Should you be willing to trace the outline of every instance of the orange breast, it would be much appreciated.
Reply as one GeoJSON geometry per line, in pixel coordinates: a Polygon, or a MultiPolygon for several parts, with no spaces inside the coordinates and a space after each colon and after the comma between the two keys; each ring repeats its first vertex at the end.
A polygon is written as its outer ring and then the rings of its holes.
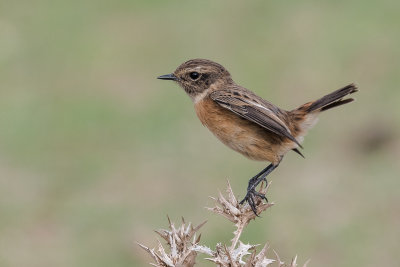
{"type": "Polygon", "coordinates": [[[268,161],[274,163],[278,163],[281,157],[288,151],[293,148],[293,143],[265,129],[258,125],[243,118],[229,110],[222,107],[206,96],[204,99],[196,103],[195,108],[197,115],[202,123],[220,140],[229,147],[251,159],[255,160],[268,161]]]}

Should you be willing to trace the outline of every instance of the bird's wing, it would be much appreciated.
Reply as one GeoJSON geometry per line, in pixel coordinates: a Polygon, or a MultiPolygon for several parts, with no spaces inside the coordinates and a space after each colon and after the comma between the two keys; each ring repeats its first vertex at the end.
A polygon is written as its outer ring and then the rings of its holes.
{"type": "Polygon", "coordinates": [[[301,147],[297,140],[293,137],[289,129],[286,125],[267,104],[266,102],[249,92],[249,93],[233,89],[226,89],[212,92],[210,95],[211,99],[213,100],[221,106],[250,121],[255,123],[272,132],[278,135],[289,138],[291,140],[301,147]]]}

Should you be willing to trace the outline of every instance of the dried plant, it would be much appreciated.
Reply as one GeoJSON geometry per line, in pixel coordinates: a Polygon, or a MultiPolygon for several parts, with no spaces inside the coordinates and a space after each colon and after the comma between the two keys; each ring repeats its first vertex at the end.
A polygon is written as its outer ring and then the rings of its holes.
{"type": "Polygon", "coordinates": [[[151,265],[157,266],[159,267],[174,266],[178,267],[179,266],[185,267],[194,266],[197,253],[194,249],[194,246],[196,246],[200,240],[201,234],[196,238],[196,233],[206,222],[206,221],[195,227],[189,222],[187,227],[183,217],[181,226],[177,229],[168,217],[169,226],[169,230],[162,229],[154,231],[159,235],[166,241],[169,248],[169,252],[168,254],[164,248],[159,240],[158,253],[151,249],[141,244],[137,244],[148,252],[156,262],[155,264],[151,263],[151,265]]]}
{"type": "MultiPolygon", "coordinates": [[[[253,212],[249,204],[240,205],[233,192],[230,184],[228,180],[228,185],[226,191],[227,195],[226,199],[220,191],[218,198],[210,197],[215,201],[217,205],[212,208],[207,208],[207,209],[224,217],[235,224],[236,229],[234,233],[234,237],[231,244],[230,249],[233,250],[236,246],[240,236],[242,232],[252,219],[255,219],[257,215],[253,212]]],[[[274,205],[274,203],[263,203],[262,198],[256,196],[255,202],[257,214],[260,214],[266,210],[270,207],[274,205]]],[[[262,183],[261,185],[259,193],[266,194],[269,187],[269,183],[265,188],[262,183]]]]}
{"type": "MultiPolygon", "coordinates": [[[[220,192],[217,198],[212,197],[216,204],[214,207],[207,209],[226,218],[235,224],[236,230],[233,232],[234,236],[229,246],[221,243],[217,244],[215,250],[203,245],[199,245],[200,235],[196,238],[196,233],[205,222],[194,228],[190,223],[186,226],[185,222],[182,218],[182,225],[177,229],[168,217],[169,225],[169,230],[160,230],[156,231],[162,238],[166,240],[169,250],[168,254],[159,241],[158,253],[154,250],[140,244],[139,245],[151,255],[155,262],[150,264],[159,267],[191,267],[195,265],[195,259],[198,253],[206,254],[208,256],[206,259],[213,262],[218,266],[223,267],[264,267],[274,265],[280,267],[293,267],[297,266],[297,255],[288,266],[281,261],[279,256],[274,249],[275,259],[270,259],[266,257],[269,247],[266,243],[259,253],[255,252],[258,245],[243,244],[239,239],[245,227],[249,224],[251,220],[257,217],[252,210],[249,204],[240,205],[235,196],[228,181],[228,184],[225,196],[220,192]]],[[[264,203],[260,197],[256,197],[255,202],[258,215],[275,204],[273,203],[264,203]]],[[[271,184],[268,184],[265,188],[261,185],[260,193],[265,194],[271,184]]],[[[306,267],[308,261],[302,266],[306,267]]]]}

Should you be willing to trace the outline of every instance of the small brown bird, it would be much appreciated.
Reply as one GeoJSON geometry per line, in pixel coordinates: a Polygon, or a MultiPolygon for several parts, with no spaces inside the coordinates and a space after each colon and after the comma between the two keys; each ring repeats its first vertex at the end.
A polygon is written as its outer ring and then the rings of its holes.
{"type": "Polygon", "coordinates": [[[249,90],[236,84],[232,79],[230,74],[222,65],[206,59],[193,59],[183,63],[171,74],[159,76],[158,79],[175,81],[181,86],[194,102],[195,110],[200,121],[220,140],[227,146],[253,160],[272,162],[265,169],[249,180],[246,197],[240,203],[247,201],[257,216],[254,197],[258,196],[267,200],[265,195],[259,193],[254,189],[262,180],[266,181],[266,176],[277,167],[286,153],[291,150],[304,157],[298,149],[303,147],[300,144],[307,132],[316,122],[320,112],[351,102],[353,98],[342,98],[357,91],[357,87],[353,84],[348,85],[325,96],[315,101],[310,102],[290,111],[286,111],[261,98],[249,90]]]}

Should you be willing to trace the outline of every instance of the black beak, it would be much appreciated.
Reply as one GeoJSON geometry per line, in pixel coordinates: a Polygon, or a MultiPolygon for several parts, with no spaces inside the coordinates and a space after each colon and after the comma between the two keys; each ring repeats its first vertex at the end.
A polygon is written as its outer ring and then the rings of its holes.
{"type": "Polygon", "coordinates": [[[162,75],[158,77],[157,78],[157,79],[168,80],[172,80],[176,81],[177,79],[177,77],[173,74],[165,74],[167,75],[162,75]]]}

